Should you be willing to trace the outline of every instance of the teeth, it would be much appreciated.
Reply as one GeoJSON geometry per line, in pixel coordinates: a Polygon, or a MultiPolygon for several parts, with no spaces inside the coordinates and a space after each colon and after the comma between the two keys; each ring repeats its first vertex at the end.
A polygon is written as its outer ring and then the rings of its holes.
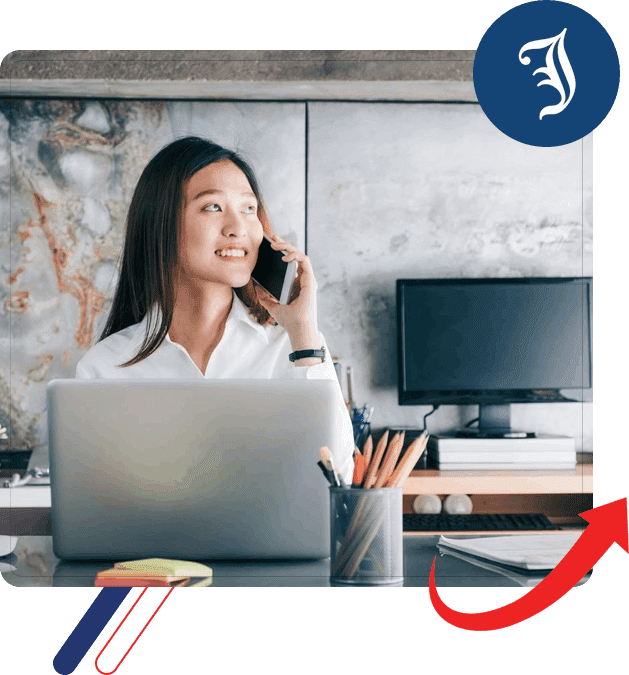
{"type": "Polygon", "coordinates": [[[238,249],[224,249],[226,250],[217,251],[217,254],[223,257],[244,257],[246,254],[244,250],[238,249]]]}

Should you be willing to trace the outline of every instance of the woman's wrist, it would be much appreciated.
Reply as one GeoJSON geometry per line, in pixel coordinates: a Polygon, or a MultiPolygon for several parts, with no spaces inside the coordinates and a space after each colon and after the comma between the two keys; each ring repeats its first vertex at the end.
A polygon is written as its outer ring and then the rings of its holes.
{"type": "MultiPolygon", "coordinates": [[[[323,339],[318,330],[310,327],[301,327],[289,332],[289,336],[292,352],[298,352],[308,350],[321,350],[323,346],[323,339]]],[[[315,365],[322,363],[323,359],[316,357],[308,357],[298,359],[294,361],[295,366],[306,366],[315,365]]]]}
{"type": "Polygon", "coordinates": [[[317,328],[309,326],[299,326],[287,331],[288,333],[292,351],[299,351],[309,349],[320,349],[323,343],[322,337],[317,328]]]}

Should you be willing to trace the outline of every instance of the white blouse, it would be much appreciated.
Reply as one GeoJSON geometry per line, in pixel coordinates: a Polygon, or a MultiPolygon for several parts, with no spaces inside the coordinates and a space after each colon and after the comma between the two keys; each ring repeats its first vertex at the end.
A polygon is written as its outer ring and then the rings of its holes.
{"type": "Polygon", "coordinates": [[[310,366],[295,366],[288,358],[292,350],[287,332],[280,326],[262,326],[249,313],[246,307],[234,292],[232,305],[222,337],[210,357],[204,373],[197,367],[184,347],[172,341],[168,335],[159,347],[145,359],[131,366],[119,367],[138,353],[150,321],[152,328],[159,319],[158,312],[149,312],[142,321],[107,337],[90,348],[77,364],[76,378],[154,378],[283,379],[328,379],[337,382],[337,405],[342,408],[339,447],[343,456],[335,457],[338,469],[348,484],[352,479],[354,442],[351,421],[345,405],[334,367],[323,336],[320,341],[325,347],[326,356],[322,363],[310,366]]]}

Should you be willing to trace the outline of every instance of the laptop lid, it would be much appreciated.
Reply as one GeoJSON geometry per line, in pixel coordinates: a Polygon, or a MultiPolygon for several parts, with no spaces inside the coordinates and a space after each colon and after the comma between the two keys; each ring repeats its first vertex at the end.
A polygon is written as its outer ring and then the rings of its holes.
{"type": "Polygon", "coordinates": [[[246,559],[319,558],[329,556],[329,505],[327,485],[317,465],[321,444],[337,452],[340,424],[338,406],[333,404],[334,382],[322,380],[53,380],[47,387],[52,510],[53,550],[62,559],[129,559],[139,557],[166,557],[197,559],[246,559]]]}

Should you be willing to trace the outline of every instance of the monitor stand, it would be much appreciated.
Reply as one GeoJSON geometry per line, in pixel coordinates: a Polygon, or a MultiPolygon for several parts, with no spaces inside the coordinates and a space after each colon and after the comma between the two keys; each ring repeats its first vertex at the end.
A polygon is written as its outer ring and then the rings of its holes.
{"type": "Polygon", "coordinates": [[[464,438],[535,438],[535,432],[529,432],[513,430],[510,425],[510,404],[479,404],[479,424],[477,428],[467,428],[461,429],[456,432],[456,437],[464,438]]]}

